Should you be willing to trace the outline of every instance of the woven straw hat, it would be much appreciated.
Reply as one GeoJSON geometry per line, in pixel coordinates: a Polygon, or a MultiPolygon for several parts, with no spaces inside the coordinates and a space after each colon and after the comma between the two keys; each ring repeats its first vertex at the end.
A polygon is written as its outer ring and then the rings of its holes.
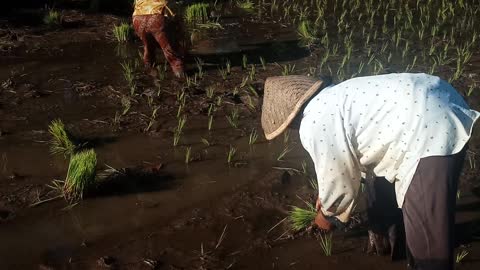
{"type": "Polygon", "coordinates": [[[265,84],[262,110],[261,123],[267,140],[271,140],[283,132],[293,120],[308,100],[325,86],[323,80],[316,80],[310,77],[293,75],[291,76],[280,76],[267,78],[265,84]]]}

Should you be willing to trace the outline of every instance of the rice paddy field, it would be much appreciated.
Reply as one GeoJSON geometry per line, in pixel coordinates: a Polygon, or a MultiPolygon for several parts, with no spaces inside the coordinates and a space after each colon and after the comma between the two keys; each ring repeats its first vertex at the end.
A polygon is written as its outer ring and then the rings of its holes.
{"type": "MultiPolygon", "coordinates": [[[[476,0],[338,0],[262,0],[168,1],[184,31],[175,32],[188,51],[186,79],[175,78],[160,52],[155,76],[145,74],[141,58],[142,46],[131,30],[132,1],[63,0],[59,1],[21,1],[5,4],[0,13],[0,269],[406,269],[406,261],[391,262],[389,256],[366,255],[367,232],[361,205],[357,209],[357,222],[348,230],[326,234],[304,227],[316,198],[316,181],[313,166],[295,131],[288,132],[271,142],[267,142],[260,127],[260,115],[264,81],[268,76],[299,74],[313,76],[328,75],[338,82],[354,77],[395,72],[421,72],[437,75],[451,82],[474,109],[480,110],[480,3],[476,0]]],[[[479,172],[480,134],[477,126],[471,143],[458,191],[456,269],[480,269],[480,191],[479,172]]]]}

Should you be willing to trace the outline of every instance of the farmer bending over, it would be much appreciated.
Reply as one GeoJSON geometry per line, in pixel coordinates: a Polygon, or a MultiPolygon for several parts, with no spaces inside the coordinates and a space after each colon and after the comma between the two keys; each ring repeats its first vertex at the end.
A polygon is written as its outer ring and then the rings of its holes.
{"type": "Polygon", "coordinates": [[[271,77],[266,80],[262,116],[262,126],[268,140],[275,138],[288,127],[298,127],[302,144],[313,160],[318,182],[317,216],[315,222],[321,229],[330,230],[334,224],[346,223],[355,207],[362,174],[367,178],[383,177],[394,185],[396,201],[402,210],[405,227],[408,265],[410,269],[453,269],[454,224],[457,184],[473,125],[479,116],[478,112],[471,110],[461,96],[451,85],[437,77],[424,74],[390,74],[350,79],[333,86],[304,76],[271,77]]]}
{"type": "Polygon", "coordinates": [[[148,71],[153,67],[155,59],[155,49],[158,44],[160,46],[176,77],[183,77],[184,69],[183,57],[176,46],[174,46],[173,41],[172,32],[171,34],[173,12],[167,7],[167,0],[135,0],[135,9],[133,15],[133,25],[136,33],[142,41],[144,46],[144,50],[143,61],[148,71]]]}

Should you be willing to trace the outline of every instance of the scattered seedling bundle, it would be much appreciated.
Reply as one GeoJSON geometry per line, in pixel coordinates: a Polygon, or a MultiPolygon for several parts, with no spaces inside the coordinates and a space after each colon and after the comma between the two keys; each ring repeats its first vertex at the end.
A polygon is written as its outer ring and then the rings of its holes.
{"type": "Polygon", "coordinates": [[[74,140],[61,120],[57,119],[58,120],[53,120],[49,126],[49,131],[52,136],[51,143],[51,152],[54,154],[63,154],[64,158],[69,158],[69,163],[67,175],[64,181],[54,180],[51,187],[58,191],[66,199],[70,202],[81,200],[84,194],[95,185],[95,181],[97,160],[95,151],[93,149],[81,150],[81,146],[74,143],[74,140]]]}
{"type": "Polygon", "coordinates": [[[74,201],[82,199],[85,192],[95,185],[95,181],[97,160],[95,151],[92,149],[87,150],[83,150],[80,152],[73,154],[70,160],[67,175],[64,184],[63,190],[65,197],[71,201],[74,201]]]}

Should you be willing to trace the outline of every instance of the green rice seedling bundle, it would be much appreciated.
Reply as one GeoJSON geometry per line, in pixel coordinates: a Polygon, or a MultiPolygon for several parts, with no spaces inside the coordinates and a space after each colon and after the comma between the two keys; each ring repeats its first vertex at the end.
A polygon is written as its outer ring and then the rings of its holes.
{"type": "Polygon", "coordinates": [[[49,126],[49,132],[52,136],[50,143],[50,150],[52,154],[63,154],[65,157],[70,156],[75,152],[76,148],[71,136],[65,128],[64,123],[59,119],[55,119],[57,120],[53,120],[49,126]]]}
{"type": "Polygon", "coordinates": [[[130,40],[132,32],[132,28],[130,24],[126,23],[122,23],[119,25],[115,25],[113,29],[113,34],[116,40],[121,43],[122,42],[126,42],[129,40],[130,40]]]}
{"type": "Polygon", "coordinates": [[[244,0],[240,1],[240,0],[235,3],[238,5],[236,6],[240,8],[248,11],[252,11],[254,8],[254,3],[252,1],[248,0],[244,0]]]}
{"type": "Polygon", "coordinates": [[[305,46],[310,46],[314,44],[317,40],[316,36],[316,32],[309,22],[305,20],[300,23],[298,27],[297,31],[300,37],[301,44],[305,46]]]}
{"type": "Polygon", "coordinates": [[[62,20],[60,12],[56,11],[57,10],[50,9],[47,14],[44,15],[43,21],[46,25],[51,26],[57,26],[61,25],[61,20],[62,20]]]}
{"type": "Polygon", "coordinates": [[[292,228],[296,231],[299,231],[305,229],[310,226],[315,219],[317,213],[313,205],[309,203],[305,203],[307,204],[307,208],[306,209],[294,206],[293,206],[291,211],[289,213],[289,219],[291,223],[292,228]]]}
{"type": "Polygon", "coordinates": [[[187,7],[185,11],[185,19],[187,23],[206,23],[208,20],[208,12],[209,4],[207,3],[197,3],[187,7]]]}
{"type": "Polygon", "coordinates": [[[69,165],[66,179],[65,179],[63,191],[66,198],[73,201],[75,200],[82,199],[85,192],[89,190],[95,183],[95,176],[97,161],[96,152],[92,149],[84,150],[80,152],[75,154],[71,157],[69,165]]]}

